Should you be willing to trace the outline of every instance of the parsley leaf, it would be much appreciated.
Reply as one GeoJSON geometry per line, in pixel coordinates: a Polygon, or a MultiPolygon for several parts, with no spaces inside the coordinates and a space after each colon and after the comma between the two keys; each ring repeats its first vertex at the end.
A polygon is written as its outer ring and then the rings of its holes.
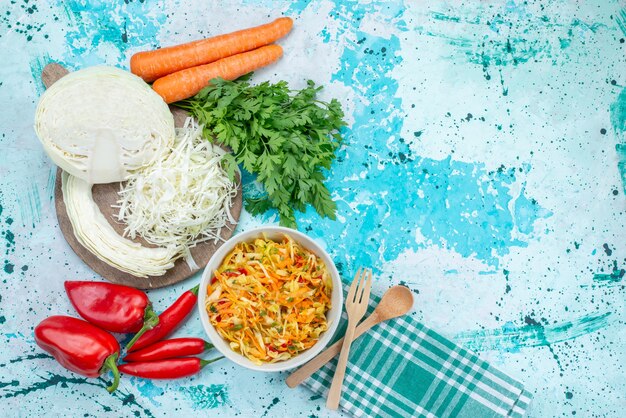
{"type": "Polygon", "coordinates": [[[335,153],[343,142],[339,130],[346,125],[341,105],[335,98],[327,103],[316,99],[322,87],[309,80],[303,90],[291,90],[285,80],[273,84],[266,82],[255,85],[249,84],[249,75],[234,81],[214,79],[211,84],[192,98],[176,104],[192,113],[204,127],[204,135],[207,139],[229,146],[234,153],[223,161],[224,168],[232,179],[237,164],[257,176],[257,180],[263,185],[265,192],[261,197],[245,199],[246,209],[253,215],[261,214],[273,208],[278,211],[281,225],[296,228],[295,211],[305,212],[307,205],[312,205],[320,216],[335,219],[337,206],[325,184],[326,172],[336,157],[335,153]]]}

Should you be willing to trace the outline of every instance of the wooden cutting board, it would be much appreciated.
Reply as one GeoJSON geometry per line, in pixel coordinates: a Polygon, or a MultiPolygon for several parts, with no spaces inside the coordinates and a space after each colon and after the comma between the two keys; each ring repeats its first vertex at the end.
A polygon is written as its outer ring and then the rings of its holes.
{"type": "MultiPolygon", "coordinates": [[[[55,187],[55,207],[60,228],[66,240],[74,251],[89,267],[109,281],[142,289],[151,289],[163,287],[180,282],[188,278],[198,271],[190,269],[187,263],[181,259],[177,260],[174,267],[169,270],[162,276],[151,276],[147,278],[140,278],[121,271],[103,262],[79,243],[74,234],[72,225],[68,217],[61,187],[61,171],[60,167],[57,171],[55,187]]],[[[92,189],[93,198],[105,217],[118,234],[122,235],[125,225],[115,222],[114,216],[118,211],[111,207],[118,199],[121,183],[95,184],[92,189]]],[[[214,244],[212,240],[198,245],[190,250],[194,260],[200,269],[204,268],[211,257],[223,241],[214,244]]],[[[48,64],[43,70],[41,75],[44,85],[48,87],[70,72],[59,64],[48,64]]],[[[242,192],[240,178],[238,192],[232,203],[231,212],[234,219],[238,222],[242,206],[242,192]]],[[[188,115],[184,110],[171,106],[170,108],[174,117],[176,127],[182,127],[184,122],[188,115]]],[[[229,223],[227,228],[222,228],[221,237],[224,241],[232,236],[237,223],[229,223]]],[[[150,246],[140,238],[135,240],[143,245],[150,246]]]]}

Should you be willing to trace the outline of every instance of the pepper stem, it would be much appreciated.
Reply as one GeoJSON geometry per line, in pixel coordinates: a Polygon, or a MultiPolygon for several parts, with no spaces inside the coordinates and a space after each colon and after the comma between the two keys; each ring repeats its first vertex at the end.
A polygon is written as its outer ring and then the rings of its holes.
{"type": "Polygon", "coordinates": [[[159,322],[159,317],[153,309],[151,303],[146,306],[144,317],[144,323],[142,327],[128,343],[125,348],[127,352],[145,332],[155,327],[159,322]]]}
{"type": "Polygon", "coordinates": [[[214,348],[214,345],[206,341],[204,341],[204,349],[205,351],[214,348]]]}
{"type": "Polygon", "coordinates": [[[188,291],[190,292],[196,296],[198,295],[199,287],[200,285],[199,284],[197,285],[188,291]]]}
{"type": "Polygon", "coordinates": [[[111,386],[107,387],[107,391],[112,394],[117,388],[119,384],[120,379],[120,375],[117,366],[117,362],[118,354],[117,352],[112,354],[105,360],[101,369],[99,373],[103,374],[109,371],[113,373],[114,380],[111,386]]]}
{"type": "Polygon", "coordinates": [[[202,368],[206,366],[207,365],[222,359],[226,357],[223,356],[221,356],[219,357],[214,359],[206,360],[201,359],[200,362],[200,368],[202,368]]]}

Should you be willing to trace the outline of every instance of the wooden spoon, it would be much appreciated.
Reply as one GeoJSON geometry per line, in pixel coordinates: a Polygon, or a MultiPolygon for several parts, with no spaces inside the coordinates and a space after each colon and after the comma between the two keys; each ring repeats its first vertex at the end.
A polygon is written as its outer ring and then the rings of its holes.
{"type": "MultiPolygon", "coordinates": [[[[406,286],[394,286],[387,290],[372,314],[360,323],[355,330],[354,339],[355,339],[377,324],[387,320],[401,316],[407,313],[413,307],[413,294],[406,286]]],[[[287,386],[293,388],[297,386],[323,366],[340,352],[343,344],[343,338],[342,338],[296,371],[287,377],[286,382],[287,386]]]]}

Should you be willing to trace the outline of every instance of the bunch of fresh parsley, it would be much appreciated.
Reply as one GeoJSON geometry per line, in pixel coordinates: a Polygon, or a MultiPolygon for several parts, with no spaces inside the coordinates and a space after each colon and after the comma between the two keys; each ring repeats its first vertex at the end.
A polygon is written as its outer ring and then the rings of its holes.
{"type": "Polygon", "coordinates": [[[260,198],[246,198],[246,209],[253,214],[260,214],[272,208],[278,209],[281,225],[296,228],[294,210],[304,212],[308,204],[312,205],[320,215],[335,219],[336,205],[324,183],[326,179],[325,169],[329,169],[342,140],[339,130],[345,125],[343,112],[340,103],[334,99],[327,103],[316,99],[317,93],[322,89],[309,79],[306,88],[298,91],[291,90],[285,80],[273,84],[266,82],[252,86],[248,81],[249,76],[235,81],[212,80],[211,85],[192,98],[182,102],[180,106],[190,111],[204,127],[204,137],[230,147],[234,153],[226,161],[230,175],[234,174],[235,163],[242,164],[246,170],[257,175],[258,181],[264,186],[265,192],[260,198]]]}

